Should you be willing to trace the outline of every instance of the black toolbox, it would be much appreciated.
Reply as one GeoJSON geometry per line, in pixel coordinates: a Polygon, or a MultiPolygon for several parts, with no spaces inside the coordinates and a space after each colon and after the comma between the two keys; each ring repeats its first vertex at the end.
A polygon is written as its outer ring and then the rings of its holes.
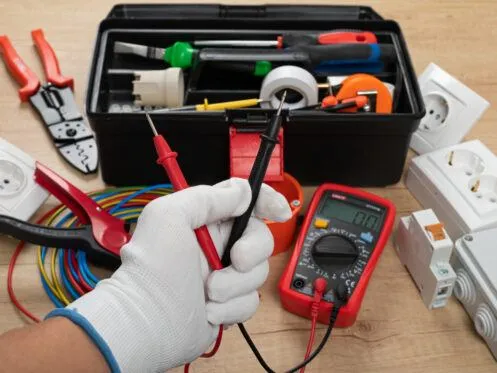
{"type": "MultiPolygon", "coordinates": [[[[165,4],[148,5],[129,4],[115,6],[101,23],[98,31],[87,92],[86,107],[88,118],[97,136],[103,180],[107,183],[119,186],[160,183],[166,181],[164,172],[155,162],[156,157],[152,142],[152,134],[143,113],[127,112],[111,113],[108,108],[114,104],[132,104],[131,77],[108,75],[106,69],[163,69],[167,67],[163,62],[113,54],[113,42],[118,41],[165,47],[177,41],[189,41],[195,39],[261,39],[274,40],[277,35],[287,31],[320,32],[335,29],[369,30],[375,33],[379,42],[394,45],[397,61],[391,70],[380,73],[376,76],[395,85],[395,114],[349,113],[331,114],[307,110],[285,111],[284,130],[284,170],[297,178],[302,185],[315,185],[326,181],[359,186],[382,186],[396,183],[401,176],[411,137],[424,113],[424,106],[405,41],[399,26],[396,22],[384,19],[369,7],[355,6],[318,6],[266,5],[248,6],[165,4]]],[[[241,128],[263,126],[272,111],[261,109],[239,109],[222,112],[183,112],[154,114],[153,118],[157,128],[179,154],[178,160],[187,178],[192,184],[205,183],[211,184],[229,177],[229,126],[241,128]]],[[[198,90],[186,93],[185,104],[198,104],[206,97],[211,102],[257,97],[262,78],[248,78],[213,71],[208,74],[198,90]],[[230,86],[235,80],[240,88],[230,86]]]]}

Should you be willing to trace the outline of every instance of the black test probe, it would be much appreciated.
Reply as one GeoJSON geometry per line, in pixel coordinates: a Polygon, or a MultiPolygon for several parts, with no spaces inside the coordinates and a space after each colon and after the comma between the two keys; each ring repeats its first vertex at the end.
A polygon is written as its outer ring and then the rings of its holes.
{"type": "Polygon", "coordinates": [[[281,111],[287,95],[286,89],[281,98],[280,105],[275,115],[273,115],[265,131],[261,136],[261,143],[248,179],[252,194],[250,205],[243,215],[237,217],[234,221],[232,228],[222,259],[223,266],[226,267],[231,264],[230,252],[235,242],[241,237],[247,226],[258,197],[273,151],[278,141],[278,134],[280,130],[282,121],[281,111]]]}
{"type": "MultiPolygon", "coordinates": [[[[235,219],[233,225],[222,259],[223,268],[231,264],[230,252],[234,244],[242,235],[247,226],[259,195],[260,190],[269,164],[272,153],[278,141],[278,134],[281,127],[282,119],[281,111],[287,95],[286,89],[282,94],[280,105],[275,115],[273,115],[265,131],[261,136],[261,143],[255,160],[248,179],[252,193],[252,198],[248,208],[244,214],[235,219]]],[[[328,340],[342,304],[346,302],[344,291],[338,291],[338,298],[336,304],[331,314],[330,321],[326,333],[318,347],[302,362],[295,367],[287,371],[287,373],[296,372],[303,368],[317,356],[328,340]]],[[[275,373],[265,361],[242,323],[237,323],[238,326],[244,338],[259,362],[266,372],[271,373],[275,373]]]]}

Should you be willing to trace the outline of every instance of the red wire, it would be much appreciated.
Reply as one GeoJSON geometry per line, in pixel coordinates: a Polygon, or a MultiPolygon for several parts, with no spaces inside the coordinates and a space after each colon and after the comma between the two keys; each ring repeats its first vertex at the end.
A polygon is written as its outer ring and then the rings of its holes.
{"type": "MultiPolygon", "coordinates": [[[[219,328],[218,336],[217,337],[214,345],[211,351],[203,354],[200,356],[203,358],[210,358],[214,356],[218,351],[220,347],[222,340],[223,332],[223,328],[222,324],[219,328]]],[[[188,363],[184,365],[184,373],[188,373],[191,365],[191,363],[188,363]]]]}
{"type": "Polygon", "coordinates": [[[71,253],[67,252],[62,254],[64,259],[63,263],[64,271],[71,284],[75,289],[76,291],[80,296],[85,294],[85,292],[78,283],[77,279],[74,278],[70,269],[69,262],[70,256],[69,258],[70,254],[71,253]]]}
{"type": "MultiPolygon", "coordinates": [[[[306,352],[304,360],[308,359],[312,351],[312,349],[314,342],[318,315],[316,314],[312,316],[312,320],[311,329],[309,338],[306,352]]],[[[301,368],[299,373],[304,373],[305,371],[305,366],[301,368]]]]}
{"type": "MultiPolygon", "coordinates": [[[[8,268],[7,281],[7,289],[9,297],[13,305],[23,314],[30,319],[35,322],[40,322],[40,319],[27,310],[19,301],[16,296],[13,287],[13,274],[17,259],[23,249],[26,242],[20,241],[17,246],[10,260],[8,268]]],[[[56,211],[57,211],[60,206],[55,207],[43,215],[37,222],[37,224],[40,224],[56,211]]]]}
{"type": "Polygon", "coordinates": [[[219,330],[217,338],[215,342],[215,344],[211,351],[203,354],[203,355],[200,356],[203,358],[210,358],[214,356],[216,354],[220,347],[222,339],[223,333],[223,328],[222,324],[219,328],[219,330]]]}
{"type": "Polygon", "coordinates": [[[86,281],[82,275],[74,253],[73,251],[71,259],[73,263],[73,266],[75,269],[79,279],[79,282],[86,293],[92,290],[93,289],[86,281]]]}

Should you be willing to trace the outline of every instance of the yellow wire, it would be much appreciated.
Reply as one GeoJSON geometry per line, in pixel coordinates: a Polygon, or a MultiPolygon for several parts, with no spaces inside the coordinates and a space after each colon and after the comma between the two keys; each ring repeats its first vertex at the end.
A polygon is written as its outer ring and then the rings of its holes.
{"type": "MultiPolygon", "coordinates": [[[[51,280],[47,273],[42,258],[42,247],[38,246],[38,258],[37,262],[39,270],[49,288],[62,303],[66,305],[70,303],[70,301],[63,290],[63,286],[60,282],[59,277],[56,272],[56,262],[58,249],[52,249],[51,268],[51,280]]],[[[120,200],[143,188],[129,188],[129,191],[113,195],[105,198],[98,201],[99,205],[104,209],[117,205],[120,201],[115,197],[120,197],[120,200]],[[112,203],[108,201],[113,200],[112,203]]],[[[128,215],[128,219],[137,219],[144,208],[135,208],[124,211],[120,211],[115,214],[115,216],[128,215]],[[134,215],[129,216],[130,213],[134,215]]],[[[51,225],[62,212],[68,208],[62,205],[47,221],[47,225],[51,225]]],[[[170,194],[171,190],[162,188],[147,193],[162,195],[170,194]]],[[[74,217],[65,222],[64,227],[67,227],[73,224],[77,217],[74,217]]],[[[149,203],[151,200],[136,198],[131,201],[134,202],[149,203]]],[[[89,195],[97,195],[103,191],[89,193],[89,195]]],[[[113,190],[108,190],[104,192],[110,192],[113,190]]]]}
{"type": "Polygon", "coordinates": [[[55,287],[58,291],[58,295],[61,301],[66,305],[67,305],[72,302],[68,299],[63,291],[56,272],[56,264],[57,250],[53,249],[55,250],[52,250],[51,267],[52,280],[55,286],[55,287]]]}

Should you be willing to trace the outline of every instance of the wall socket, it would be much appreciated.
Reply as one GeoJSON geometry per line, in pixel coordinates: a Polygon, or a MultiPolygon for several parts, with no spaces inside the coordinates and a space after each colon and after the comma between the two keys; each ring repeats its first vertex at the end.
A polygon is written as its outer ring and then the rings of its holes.
{"type": "Polygon", "coordinates": [[[413,134],[410,147],[419,154],[423,154],[441,148],[459,143],[480,118],[489,106],[489,102],[432,62],[419,77],[418,81],[425,104],[426,112],[420,123],[417,131],[413,134]]]}
{"type": "Polygon", "coordinates": [[[497,360],[497,260],[496,250],[497,229],[492,229],[463,236],[455,243],[455,252],[451,260],[452,265],[457,274],[457,278],[454,290],[454,294],[462,304],[472,319],[476,330],[488,345],[495,359],[497,360]]]}
{"type": "Polygon", "coordinates": [[[438,150],[413,158],[409,166],[406,181],[406,185],[413,195],[424,207],[433,209],[440,220],[444,222],[450,237],[457,239],[466,234],[492,228],[497,226],[497,157],[482,143],[478,139],[438,150]]]}
{"type": "Polygon", "coordinates": [[[451,295],[456,279],[456,275],[449,262],[454,244],[432,209],[414,212],[410,215],[401,218],[396,232],[395,245],[402,264],[406,267],[419,290],[423,301],[428,309],[445,307],[451,295]]]}
{"type": "Polygon", "coordinates": [[[44,202],[48,198],[49,194],[46,190],[37,184],[34,179],[35,162],[31,157],[15,146],[0,138],[0,214],[10,216],[22,220],[28,220],[44,202]]]}

